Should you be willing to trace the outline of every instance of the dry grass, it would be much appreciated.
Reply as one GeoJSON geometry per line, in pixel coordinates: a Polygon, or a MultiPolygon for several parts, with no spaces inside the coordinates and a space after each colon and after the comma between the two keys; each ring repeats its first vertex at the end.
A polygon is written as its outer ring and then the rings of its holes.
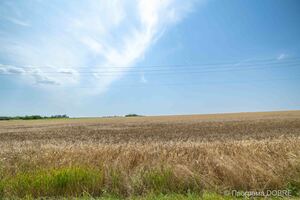
{"type": "MultiPolygon", "coordinates": [[[[151,192],[158,193],[183,193],[194,192],[199,193],[203,190],[219,192],[232,189],[241,190],[293,189],[295,194],[299,188],[300,174],[300,111],[288,112],[254,113],[211,115],[177,116],[98,119],[97,118],[85,119],[18,121],[0,122],[0,177],[6,183],[10,182],[10,186],[3,186],[2,194],[8,196],[12,195],[19,196],[29,195],[38,196],[49,196],[58,194],[58,188],[61,195],[75,196],[87,192],[96,197],[106,192],[123,196],[139,195],[151,192]],[[76,176],[70,175],[74,190],[70,192],[70,184],[65,191],[52,184],[57,181],[51,174],[58,174],[65,170],[73,169],[75,167],[89,172],[95,176],[95,170],[100,178],[94,185],[87,181],[85,188],[79,187],[81,179],[76,176]],[[35,187],[33,179],[42,176],[47,177],[52,193],[43,188],[38,192],[29,188],[24,188],[17,177],[26,177],[26,184],[35,187]]],[[[45,185],[43,181],[38,184],[45,185]]]]}

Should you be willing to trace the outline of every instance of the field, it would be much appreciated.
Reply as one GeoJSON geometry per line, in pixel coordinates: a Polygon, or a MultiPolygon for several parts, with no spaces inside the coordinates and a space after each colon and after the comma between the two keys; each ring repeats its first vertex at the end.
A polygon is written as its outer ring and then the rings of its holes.
{"type": "Polygon", "coordinates": [[[299,196],[300,184],[300,111],[282,112],[245,113],[208,115],[142,117],[96,118],[0,121],[0,198],[77,197],[99,197],[159,199],[196,199],[200,197],[204,199],[228,199],[231,190],[245,191],[290,190],[292,195],[299,196]]]}

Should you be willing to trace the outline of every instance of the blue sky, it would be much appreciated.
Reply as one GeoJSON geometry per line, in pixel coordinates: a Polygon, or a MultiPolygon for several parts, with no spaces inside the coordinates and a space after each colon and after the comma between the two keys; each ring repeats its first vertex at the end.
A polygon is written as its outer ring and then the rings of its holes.
{"type": "Polygon", "coordinates": [[[190,0],[183,1],[175,0],[87,0],[83,1],[77,0],[1,0],[0,5],[0,115],[27,115],[38,114],[42,115],[65,114],[72,116],[90,116],[123,115],[129,113],[136,113],[146,115],[214,113],[285,110],[300,109],[300,11],[300,4],[298,0],[190,0]]]}

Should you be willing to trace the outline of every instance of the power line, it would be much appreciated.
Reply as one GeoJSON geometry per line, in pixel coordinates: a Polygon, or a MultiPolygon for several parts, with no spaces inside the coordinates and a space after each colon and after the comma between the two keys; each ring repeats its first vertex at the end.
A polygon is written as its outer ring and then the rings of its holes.
{"type": "MultiPolygon", "coordinates": [[[[163,68],[168,67],[166,68],[173,67],[171,68],[178,67],[191,67],[212,66],[225,66],[252,64],[259,63],[261,64],[266,63],[278,63],[290,61],[300,61],[300,57],[291,57],[284,60],[285,61],[279,60],[277,60],[273,58],[263,59],[252,60],[240,61],[223,61],[212,63],[191,63],[171,64],[151,65],[135,65],[132,67],[137,68],[149,69],[154,68],[163,68]]],[[[125,65],[103,65],[101,66],[67,66],[62,68],[65,69],[85,69],[95,67],[100,68],[119,69],[123,69],[129,67],[125,65]]],[[[33,69],[38,68],[43,69],[41,68],[55,69],[56,66],[38,66],[20,65],[14,66],[16,65],[11,65],[7,64],[6,66],[12,66],[23,69],[33,69]]]]}
{"type": "MultiPolygon", "coordinates": [[[[223,67],[224,68],[216,67],[207,67],[205,68],[197,66],[193,66],[193,68],[196,67],[199,69],[208,69],[212,70],[217,69],[215,70],[222,69],[227,69],[225,67],[229,67],[234,69],[239,68],[252,67],[267,66],[265,67],[272,66],[288,65],[293,64],[300,64],[300,62],[283,62],[279,63],[262,63],[247,65],[241,65],[237,66],[231,65],[232,66],[227,65],[223,67]]],[[[101,71],[95,70],[97,71],[78,71],[78,73],[102,73],[127,72],[139,72],[137,73],[146,72],[160,72],[167,71],[171,70],[178,71],[178,69],[179,68],[173,68],[165,69],[161,68],[163,69],[158,69],[134,70],[117,70],[101,71]]],[[[46,71],[42,73],[66,73],[67,75],[68,71],[64,72],[65,71],[46,71]]],[[[186,66],[189,68],[183,68],[183,70],[189,70],[191,66],[186,66]]],[[[180,67],[179,69],[182,70],[180,67]]]]}
{"type": "MultiPolygon", "coordinates": [[[[114,76],[119,73],[124,72],[128,75],[128,74],[132,75],[136,75],[142,73],[161,75],[181,73],[202,73],[223,72],[232,72],[236,71],[253,70],[259,70],[268,68],[289,67],[298,67],[300,66],[300,62],[282,62],[280,63],[263,64],[249,65],[247,66],[243,65],[235,66],[228,68],[211,68],[189,69],[182,69],[178,70],[178,69],[159,70],[135,71],[85,71],[77,72],[77,74],[84,75],[89,75],[110,76],[114,76]],[[190,71],[192,70],[198,70],[196,71],[190,71]]],[[[65,72],[54,71],[52,72],[41,72],[41,74],[54,74],[62,76],[73,76],[76,74],[65,72]]],[[[4,73],[0,74],[1,75],[32,75],[36,74],[36,72],[32,72],[28,71],[29,72],[18,72],[14,73],[12,72],[4,73]]]]}
{"type": "MultiPolygon", "coordinates": [[[[132,85],[120,85],[116,87],[140,87],[159,86],[197,86],[207,84],[228,84],[245,83],[260,82],[279,81],[299,80],[300,80],[300,78],[274,78],[272,79],[265,79],[247,80],[239,80],[227,81],[229,80],[221,81],[207,81],[197,82],[193,82],[187,83],[189,82],[177,83],[164,83],[154,84],[132,85]]],[[[98,88],[96,87],[86,87],[82,86],[84,87],[77,87],[80,88],[98,88]]]]}
{"type": "MultiPolygon", "coordinates": [[[[187,87],[204,85],[211,84],[232,84],[251,83],[263,82],[282,81],[296,81],[300,80],[300,78],[274,78],[272,79],[265,79],[247,80],[227,81],[229,80],[221,81],[206,81],[198,82],[170,83],[151,84],[129,85],[114,85],[115,88],[129,88],[158,87],[166,86],[167,87],[172,87],[176,86],[176,87],[180,86],[187,87]]],[[[65,89],[101,89],[101,87],[87,86],[76,86],[72,87],[68,87],[65,89]]],[[[3,87],[1,88],[0,86],[0,90],[13,90],[17,88],[8,87],[8,88],[3,87]]],[[[58,85],[52,85],[49,87],[58,88],[63,88],[62,86],[58,85]]]]}

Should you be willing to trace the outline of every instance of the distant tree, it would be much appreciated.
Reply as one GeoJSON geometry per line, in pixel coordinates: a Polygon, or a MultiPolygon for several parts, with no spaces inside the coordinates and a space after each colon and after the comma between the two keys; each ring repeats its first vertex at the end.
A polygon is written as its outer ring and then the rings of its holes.
{"type": "Polygon", "coordinates": [[[142,115],[134,114],[129,114],[125,115],[125,117],[140,117],[142,115]]]}
{"type": "Polygon", "coordinates": [[[69,118],[69,115],[68,117],[65,113],[64,115],[53,115],[49,118],[69,118]]]}
{"type": "Polygon", "coordinates": [[[0,116],[0,120],[33,120],[42,119],[57,118],[68,118],[70,117],[65,114],[63,115],[53,115],[49,117],[47,116],[33,115],[27,116],[29,115],[23,116],[8,117],[6,116],[0,116]]]}
{"type": "Polygon", "coordinates": [[[12,118],[10,117],[0,116],[0,120],[10,120],[12,118]]]}
{"type": "Polygon", "coordinates": [[[21,117],[21,119],[26,120],[30,120],[39,119],[43,119],[43,117],[39,115],[31,115],[33,116],[29,116],[21,117]]]}

